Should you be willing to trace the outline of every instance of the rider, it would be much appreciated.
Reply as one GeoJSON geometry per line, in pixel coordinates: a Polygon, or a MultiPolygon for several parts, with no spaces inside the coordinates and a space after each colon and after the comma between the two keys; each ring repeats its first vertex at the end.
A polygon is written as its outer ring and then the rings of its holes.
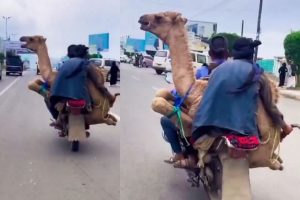
{"type": "Polygon", "coordinates": [[[51,91],[50,102],[54,105],[60,101],[64,99],[81,99],[85,100],[88,105],[91,101],[87,87],[87,78],[90,78],[101,93],[108,97],[111,106],[115,100],[115,96],[109,93],[107,89],[104,85],[104,80],[99,80],[96,74],[96,66],[88,62],[88,47],[81,45],[70,45],[68,48],[68,56],[70,59],[64,62],[64,63],[59,70],[51,91]]]}
{"type": "Polygon", "coordinates": [[[193,124],[193,141],[195,141],[202,136],[206,134],[217,136],[226,133],[233,133],[236,135],[245,136],[249,136],[258,143],[259,132],[257,124],[257,119],[256,115],[258,102],[258,97],[260,97],[267,112],[274,124],[278,124],[282,129],[283,135],[287,135],[292,131],[292,127],[285,123],[281,114],[276,106],[272,101],[272,97],[271,88],[267,79],[262,70],[253,62],[254,52],[254,48],[261,44],[259,41],[253,41],[252,39],[244,38],[240,38],[235,43],[233,47],[233,61],[229,61],[224,63],[213,72],[208,83],[208,86],[202,98],[202,100],[194,119],[193,124]]]}
{"type": "MultiPolygon", "coordinates": [[[[180,143],[178,133],[180,131],[170,119],[166,117],[161,117],[161,125],[163,129],[165,135],[167,139],[171,146],[173,153],[174,151],[174,156],[165,161],[165,162],[173,164],[173,162],[175,167],[182,167],[186,168],[195,164],[192,156],[193,152],[191,145],[186,147],[186,152],[183,152],[180,143]],[[189,159],[186,159],[184,154],[188,154],[189,159]]],[[[211,73],[216,67],[227,60],[229,54],[228,49],[228,43],[225,37],[219,36],[214,36],[210,41],[209,48],[210,46],[209,54],[211,58],[211,62],[207,68],[208,69],[207,73],[211,73]]],[[[175,99],[175,105],[182,99],[174,90],[172,93],[175,99]]],[[[183,105],[183,112],[187,112],[183,105]]],[[[204,77],[198,77],[199,79],[204,77]]]]}

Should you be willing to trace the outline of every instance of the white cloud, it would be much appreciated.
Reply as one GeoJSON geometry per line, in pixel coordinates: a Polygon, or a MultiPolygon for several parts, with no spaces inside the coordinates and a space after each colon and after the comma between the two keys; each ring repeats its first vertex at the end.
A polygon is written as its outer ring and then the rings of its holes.
{"type": "MultiPolygon", "coordinates": [[[[88,45],[88,35],[97,33],[110,32],[110,55],[117,58],[119,55],[119,39],[120,0],[112,0],[108,1],[102,0],[91,0],[87,1],[83,0],[51,0],[46,1],[30,0],[0,0],[0,13],[5,16],[9,16],[13,17],[8,22],[8,34],[17,34],[16,39],[23,35],[42,35],[46,37],[50,56],[56,57],[60,57],[66,54],[67,46],[71,44],[83,44],[88,45]]],[[[2,19],[0,35],[5,36],[4,24],[2,19]]]]}

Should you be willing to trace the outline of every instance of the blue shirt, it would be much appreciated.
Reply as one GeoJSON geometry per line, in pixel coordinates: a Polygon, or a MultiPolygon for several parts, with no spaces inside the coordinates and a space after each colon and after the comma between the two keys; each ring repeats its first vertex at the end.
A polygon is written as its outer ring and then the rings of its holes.
{"type": "Polygon", "coordinates": [[[209,71],[207,66],[202,66],[198,68],[196,72],[196,79],[200,79],[208,76],[209,75],[209,71]]]}

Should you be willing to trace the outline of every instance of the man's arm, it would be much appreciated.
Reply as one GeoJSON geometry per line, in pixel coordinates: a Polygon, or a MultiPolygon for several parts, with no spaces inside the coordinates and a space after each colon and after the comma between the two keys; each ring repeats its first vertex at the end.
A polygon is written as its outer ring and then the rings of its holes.
{"type": "Polygon", "coordinates": [[[108,97],[111,106],[112,106],[115,100],[117,95],[120,95],[118,94],[112,95],[104,85],[105,81],[105,77],[104,76],[97,68],[98,67],[92,64],[89,64],[87,67],[88,74],[88,78],[93,82],[96,87],[104,96],[108,97]],[[100,73],[102,74],[99,74],[100,73]]]}

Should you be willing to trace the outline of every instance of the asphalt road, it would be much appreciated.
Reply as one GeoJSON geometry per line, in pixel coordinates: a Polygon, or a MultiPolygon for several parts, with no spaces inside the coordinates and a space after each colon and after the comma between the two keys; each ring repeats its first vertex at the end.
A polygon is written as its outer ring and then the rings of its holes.
{"type": "MultiPolygon", "coordinates": [[[[137,68],[127,64],[121,64],[121,78],[122,80],[121,91],[123,95],[121,101],[122,130],[121,139],[121,200],[205,200],[206,198],[201,188],[191,188],[186,180],[186,175],[185,171],[179,169],[175,169],[169,165],[164,163],[163,160],[171,156],[171,150],[168,144],[162,139],[161,132],[162,132],[159,121],[160,115],[152,111],[151,107],[151,102],[157,89],[165,87],[173,87],[164,81],[164,76],[160,75],[156,75],[154,69],[137,68]]],[[[254,200],[296,200],[300,199],[300,176],[299,172],[300,164],[299,154],[300,140],[300,131],[295,129],[294,133],[285,139],[280,148],[280,155],[284,161],[285,171],[272,171],[267,168],[255,169],[251,170],[251,183],[254,200]]],[[[286,117],[287,121],[300,123],[300,101],[282,98],[279,104],[280,108],[286,117]]]]}
{"type": "MultiPolygon", "coordinates": [[[[119,188],[120,180],[120,123],[115,127],[104,125],[93,126],[90,131],[92,136],[80,144],[80,150],[77,154],[70,151],[70,145],[66,139],[57,137],[57,131],[49,127],[50,119],[50,115],[47,110],[41,97],[33,92],[27,89],[27,83],[36,77],[33,71],[24,73],[23,77],[6,77],[5,74],[0,82],[0,199],[3,200],[108,200],[116,200],[120,199],[120,192],[119,188]]],[[[111,111],[120,116],[120,98],[111,111]]],[[[109,88],[115,92],[120,91],[119,87],[109,88]]]]}

